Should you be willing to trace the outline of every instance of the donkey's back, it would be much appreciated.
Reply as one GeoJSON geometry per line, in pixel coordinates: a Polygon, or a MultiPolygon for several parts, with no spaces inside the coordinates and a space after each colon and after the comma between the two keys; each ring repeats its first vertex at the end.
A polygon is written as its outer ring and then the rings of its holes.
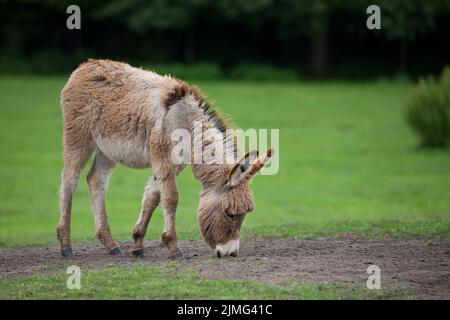
{"type": "Polygon", "coordinates": [[[79,157],[80,153],[92,153],[96,147],[101,151],[111,160],[135,168],[145,168],[151,165],[148,144],[153,127],[158,118],[162,118],[166,109],[163,105],[167,96],[180,84],[177,80],[166,76],[161,76],[155,73],[132,67],[125,63],[106,60],[90,60],[76,68],[61,94],[61,105],[63,110],[64,124],[64,145],[69,157],[73,154],[79,157]]]}

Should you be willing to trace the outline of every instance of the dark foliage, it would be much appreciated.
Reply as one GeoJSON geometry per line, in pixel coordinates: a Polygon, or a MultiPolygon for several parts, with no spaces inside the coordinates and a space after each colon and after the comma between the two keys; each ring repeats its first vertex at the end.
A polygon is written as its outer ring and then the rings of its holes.
{"type": "Polygon", "coordinates": [[[266,78],[271,69],[278,78],[283,71],[287,78],[293,78],[287,69],[303,77],[311,76],[368,77],[406,72],[412,74],[435,73],[450,60],[450,43],[447,38],[450,31],[450,0],[353,0],[254,0],[250,1],[234,0],[131,0],[127,1],[113,0],[82,1],[56,0],[0,0],[0,72],[34,72],[49,73],[70,71],[87,57],[125,60],[134,64],[159,65],[177,63],[181,65],[202,64],[217,77],[228,76],[235,78],[250,68],[254,78],[266,78]],[[381,8],[382,30],[368,30],[366,26],[366,8],[371,4],[378,4],[381,8]],[[75,3],[82,9],[82,30],[66,29],[67,7],[75,3]]]}

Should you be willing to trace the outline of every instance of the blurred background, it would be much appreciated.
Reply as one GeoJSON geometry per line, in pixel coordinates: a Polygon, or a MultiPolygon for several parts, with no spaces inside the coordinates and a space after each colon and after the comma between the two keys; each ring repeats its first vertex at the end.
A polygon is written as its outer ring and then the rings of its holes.
{"type": "MultiPolygon", "coordinates": [[[[59,95],[71,71],[88,58],[104,58],[125,61],[133,65],[176,76],[200,87],[218,108],[232,116],[238,128],[280,129],[280,170],[275,176],[257,176],[252,183],[256,204],[256,211],[245,219],[242,231],[244,237],[260,236],[305,238],[358,236],[367,237],[450,237],[450,68],[444,69],[450,62],[450,0],[210,0],[130,0],[126,1],[0,0],[0,246],[56,243],[55,227],[59,218],[59,188],[62,165],[62,125],[59,95]],[[381,8],[381,30],[368,30],[366,7],[375,3],[381,8]],[[68,30],[66,8],[73,3],[81,8],[81,30],[68,30]]],[[[141,196],[151,170],[133,170],[119,166],[112,176],[107,202],[112,231],[116,238],[128,240],[140,209],[141,196]]],[[[179,239],[199,239],[196,214],[200,185],[186,168],[179,178],[180,200],[177,217],[179,239]]],[[[96,239],[85,178],[86,168],[73,203],[73,242],[96,239]]],[[[161,210],[157,209],[150,224],[147,238],[159,240],[163,224],[161,210]]]]}
{"type": "Polygon", "coordinates": [[[284,79],[337,77],[342,78],[367,78],[406,75],[416,76],[425,73],[437,73],[450,56],[450,2],[446,0],[421,1],[417,0],[254,0],[250,1],[234,0],[130,0],[126,1],[104,0],[93,1],[45,0],[1,0],[0,25],[0,72],[58,73],[71,71],[82,61],[90,57],[105,57],[127,61],[135,65],[151,66],[156,69],[176,73],[181,77],[198,78],[223,78],[264,80],[278,78],[284,79]],[[366,9],[371,3],[382,7],[382,30],[367,30],[366,25],[366,9]],[[82,9],[81,30],[69,30],[65,27],[68,16],[65,9],[71,4],[76,4],[82,9]]]}

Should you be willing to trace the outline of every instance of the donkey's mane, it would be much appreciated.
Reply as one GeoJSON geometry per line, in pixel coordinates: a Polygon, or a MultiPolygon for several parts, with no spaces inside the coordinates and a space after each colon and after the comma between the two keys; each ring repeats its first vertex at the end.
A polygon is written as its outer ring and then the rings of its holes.
{"type": "Polygon", "coordinates": [[[172,105],[176,103],[181,99],[189,95],[193,97],[197,101],[198,105],[208,117],[208,118],[214,125],[219,131],[225,134],[226,130],[234,128],[231,117],[225,114],[218,109],[214,107],[210,101],[206,97],[196,85],[189,86],[186,82],[175,78],[171,78],[176,81],[177,85],[173,87],[173,89],[167,93],[163,101],[164,106],[169,109],[172,105]]]}
{"type": "Polygon", "coordinates": [[[226,115],[219,109],[213,107],[211,102],[207,100],[206,96],[201,91],[196,85],[189,86],[185,81],[170,77],[176,81],[176,85],[165,95],[163,102],[164,106],[168,109],[180,100],[188,96],[193,97],[196,102],[198,108],[200,108],[207,117],[209,121],[214,127],[220,131],[223,137],[223,142],[226,149],[232,154],[235,160],[239,155],[238,146],[236,138],[233,133],[230,137],[227,132],[228,129],[234,129],[235,127],[230,116],[226,115]],[[231,146],[228,142],[232,139],[231,146]]]}

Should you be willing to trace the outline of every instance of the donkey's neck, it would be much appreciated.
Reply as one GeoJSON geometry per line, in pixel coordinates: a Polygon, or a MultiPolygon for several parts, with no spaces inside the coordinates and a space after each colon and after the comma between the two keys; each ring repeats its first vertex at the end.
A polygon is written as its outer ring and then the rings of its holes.
{"type": "Polygon", "coordinates": [[[222,120],[215,111],[206,106],[207,102],[198,95],[188,95],[182,103],[177,105],[177,112],[174,120],[176,128],[182,128],[189,131],[191,139],[191,162],[194,175],[204,186],[208,186],[218,184],[223,182],[228,171],[237,156],[237,150],[235,146],[234,139],[230,138],[225,131],[225,126],[222,120]]]}
{"type": "Polygon", "coordinates": [[[191,160],[193,173],[197,180],[201,182],[204,187],[215,185],[220,185],[224,183],[227,177],[230,167],[235,160],[236,152],[233,139],[227,138],[226,133],[221,131],[216,125],[213,119],[205,117],[194,124],[190,131],[192,139],[191,149],[192,151],[191,160]]]}

